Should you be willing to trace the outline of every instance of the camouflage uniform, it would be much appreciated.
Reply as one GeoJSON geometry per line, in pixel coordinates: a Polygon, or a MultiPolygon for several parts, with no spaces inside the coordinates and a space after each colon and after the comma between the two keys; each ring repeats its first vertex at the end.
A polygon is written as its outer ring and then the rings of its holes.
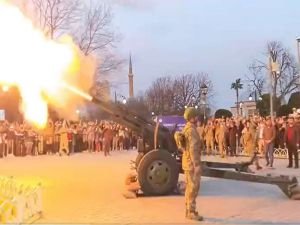
{"type": "Polygon", "coordinates": [[[202,151],[204,148],[204,143],[205,129],[204,125],[202,125],[198,124],[197,129],[198,134],[200,138],[200,145],[202,151]]]}
{"type": "Polygon", "coordinates": [[[200,157],[201,147],[201,141],[199,136],[195,125],[189,122],[184,126],[183,133],[185,137],[186,143],[186,148],[183,154],[182,162],[182,166],[185,173],[186,181],[186,187],[185,196],[186,206],[187,218],[191,214],[199,215],[196,210],[196,198],[198,194],[200,186],[201,170],[201,161],[200,157]]]}
{"type": "Polygon", "coordinates": [[[222,157],[226,156],[225,155],[226,141],[225,135],[226,131],[225,123],[224,125],[223,121],[216,130],[215,138],[217,143],[218,143],[219,153],[221,156],[222,157]]]}
{"type": "Polygon", "coordinates": [[[206,144],[206,152],[208,155],[213,153],[214,151],[215,146],[214,139],[214,127],[211,125],[207,125],[205,128],[204,133],[206,144]]]}

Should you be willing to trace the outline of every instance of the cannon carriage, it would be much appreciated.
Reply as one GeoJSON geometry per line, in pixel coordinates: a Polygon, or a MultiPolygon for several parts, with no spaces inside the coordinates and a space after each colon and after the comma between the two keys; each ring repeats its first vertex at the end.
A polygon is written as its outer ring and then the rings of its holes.
{"type": "MultiPolygon", "coordinates": [[[[144,195],[152,196],[153,195],[166,195],[171,193],[176,189],[178,181],[179,174],[183,172],[181,164],[182,154],[178,149],[174,138],[174,134],[165,127],[149,119],[149,120],[131,111],[124,105],[109,103],[93,98],[93,102],[101,107],[101,109],[109,113],[114,121],[123,125],[135,132],[139,134],[141,138],[138,145],[138,154],[134,162],[134,168],[136,169],[138,182],[144,195]]],[[[250,161],[238,163],[211,162],[207,161],[202,161],[202,176],[241,181],[270,184],[278,186],[286,196],[292,199],[297,199],[300,194],[300,190],[296,177],[280,176],[267,176],[257,175],[250,171],[249,167],[254,162],[256,155],[254,155],[250,161]]]]}

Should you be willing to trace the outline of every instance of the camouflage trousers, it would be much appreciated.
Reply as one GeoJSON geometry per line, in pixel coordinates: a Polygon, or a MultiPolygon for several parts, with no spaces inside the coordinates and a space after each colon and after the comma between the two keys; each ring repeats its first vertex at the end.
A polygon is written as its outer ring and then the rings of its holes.
{"type": "Polygon", "coordinates": [[[189,212],[196,212],[196,199],[198,195],[200,187],[201,171],[199,168],[198,171],[185,171],[186,187],[185,193],[185,197],[186,211],[189,212]]]}

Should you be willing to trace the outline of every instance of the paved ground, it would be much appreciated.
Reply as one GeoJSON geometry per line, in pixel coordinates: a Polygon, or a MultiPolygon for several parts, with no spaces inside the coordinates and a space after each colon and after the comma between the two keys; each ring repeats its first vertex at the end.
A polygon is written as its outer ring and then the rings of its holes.
{"type": "MultiPolygon", "coordinates": [[[[48,156],[0,159],[0,170],[2,175],[13,175],[20,179],[43,183],[44,217],[38,223],[119,223],[123,224],[168,223],[193,223],[184,219],[184,196],[174,196],[142,198],[127,200],[122,197],[125,175],[130,171],[129,164],[130,160],[135,158],[136,152],[114,152],[111,157],[106,158],[101,154],[90,154],[86,153],[74,155],[69,157],[48,156]]],[[[289,200],[276,186],[207,178],[203,178],[201,186],[201,193],[197,201],[200,211],[205,217],[205,224],[300,224],[300,201],[289,200]]],[[[275,161],[276,170],[265,169],[260,173],[286,174],[295,175],[300,178],[300,170],[290,169],[285,169],[286,163],[285,159],[275,161]]],[[[213,157],[208,160],[219,160],[213,157]]],[[[229,159],[237,161],[242,159],[229,159]]]]}

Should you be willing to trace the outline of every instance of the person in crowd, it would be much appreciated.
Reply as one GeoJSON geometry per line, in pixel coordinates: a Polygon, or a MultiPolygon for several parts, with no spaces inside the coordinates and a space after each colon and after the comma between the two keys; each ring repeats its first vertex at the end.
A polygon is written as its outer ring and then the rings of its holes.
{"type": "Polygon", "coordinates": [[[237,154],[236,150],[237,146],[238,130],[234,122],[235,121],[230,121],[229,123],[228,136],[228,140],[229,146],[230,156],[236,156],[237,154]]]}
{"type": "Polygon", "coordinates": [[[274,126],[273,125],[271,117],[267,118],[266,125],[264,128],[263,132],[263,136],[265,148],[265,152],[266,166],[270,166],[271,168],[273,167],[274,157],[274,144],[276,136],[276,130],[274,126]]]}
{"type": "Polygon", "coordinates": [[[245,128],[243,129],[242,134],[241,143],[244,148],[245,153],[248,155],[252,155],[254,151],[255,147],[255,137],[253,133],[253,132],[250,127],[251,127],[251,122],[247,120],[245,128]]]}
{"type": "Polygon", "coordinates": [[[120,127],[118,135],[119,141],[119,148],[120,150],[124,150],[124,142],[125,132],[123,127],[120,127]]]}
{"type": "Polygon", "coordinates": [[[59,130],[60,139],[59,150],[59,155],[61,156],[65,154],[69,155],[69,148],[68,131],[68,126],[66,121],[64,120],[60,129],[59,130]]]}
{"type": "Polygon", "coordinates": [[[45,148],[46,154],[51,155],[49,154],[54,154],[53,148],[55,147],[53,146],[54,140],[54,125],[52,121],[50,119],[48,123],[48,124],[44,130],[45,142],[45,148]]]}
{"type": "Polygon", "coordinates": [[[207,155],[210,155],[214,153],[215,149],[214,135],[214,131],[215,129],[212,121],[210,120],[205,128],[204,134],[206,146],[206,151],[207,155]]]}
{"type": "Polygon", "coordinates": [[[204,123],[203,123],[200,121],[198,121],[197,124],[197,129],[196,127],[200,140],[201,144],[201,148],[204,152],[204,144],[205,132],[205,128],[204,123]]]}
{"type": "Polygon", "coordinates": [[[93,122],[90,122],[87,130],[88,147],[88,151],[91,152],[92,152],[96,149],[94,147],[95,141],[95,131],[93,122]]]}
{"type": "Polygon", "coordinates": [[[288,150],[288,155],[289,163],[287,167],[290,168],[294,167],[293,166],[293,159],[294,157],[295,167],[297,170],[299,167],[299,162],[298,151],[297,151],[299,148],[299,132],[296,126],[295,125],[294,117],[290,116],[288,120],[288,127],[287,127],[285,132],[285,136],[284,141],[285,139],[285,144],[288,150]]]}
{"type": "Polygon", "coordinates": [[[27,131],[25,131],[25,154],[23,155],[35,155],[34,152],[34,148],[35,134],[31,126],[28,126],[27,129],[27,131]]]}
{"type": "Polygon", "coordinates": [[[216,129],[215,138],[216,142],[218,145],[219,153],[221,156],[221,158],[224,158],[226,154],[226,130],[225,121],[222,119],[218,125],[218,127],[216,129]]]}
{"type": "Polygon", "coordinates": [[[262,119],[259,123],[257,130],[256,137],[257,135],[257,140],[258,150],[259,154],[264,155],[265,153],[264,148],[265,150],[264,146],[264,143],[263,132],[265,125],[265,121],[262,119]]]}
{"type": "Polygon", "coordinates": [[[103,133],[103,144],[104,156],[106,156],[110,155],[111,145],[113,137],[113,134],[112,129],[109,123],[106,123],[103,133]]]}

